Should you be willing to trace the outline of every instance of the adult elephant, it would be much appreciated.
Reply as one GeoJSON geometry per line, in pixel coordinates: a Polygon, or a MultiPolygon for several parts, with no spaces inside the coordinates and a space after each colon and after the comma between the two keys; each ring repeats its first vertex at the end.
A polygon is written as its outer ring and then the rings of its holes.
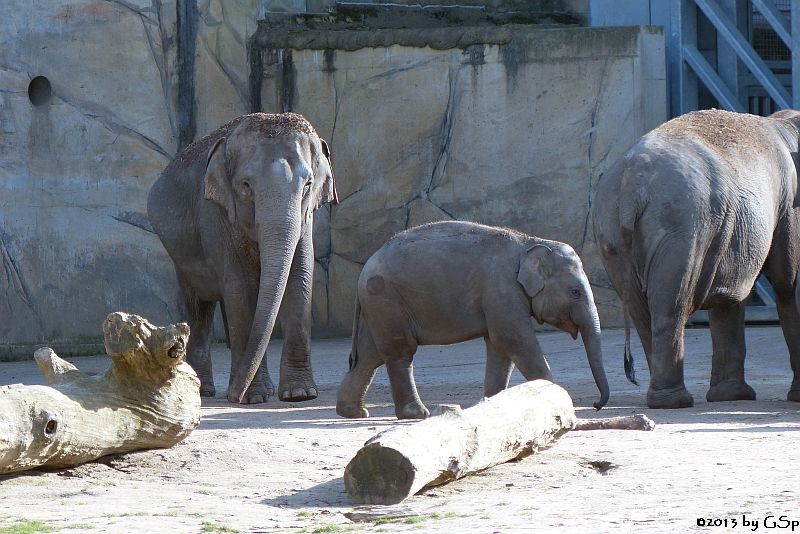
{"type": "MultiPolygon", "coordinates": [[[[684,323],[696,309],[708,309],[713,348],[712,369],[707,401],[755,399],[755,392],[744,380],[745,345],[744,332],[745,301],[764,266],[775,291],[778,311],[794,375],[787,399],[800,402],[800,320],[793,290],[800,261],[800,222],[798,218],[798,135],[800,112],[785,110],[766,118],[717,110],[693,112],[669,121],[641,138],[600,180],[594,202],[594,231],[607,272],[639,334],[652,375],[646,401],[651,408],[675,408],[692,406],[694,400],[685,387],[683,373],[684,348],[683,343],[684,323]]],[[[626,371],[632,370],[626,329],[626,371]]]]}
{"type": "Polygon", "coordinates": [[[231,372],[227,396],[232,403],[262,403],[275,392],[263,359],[276,320],[279,316],[284,340],[280,369],[279,398],[285,401],[300,401],[315,398],[317,394],[309,359],[310,307],[314,259],[312,238],[313,212],[321,204],[337,200],[328,146],[301,115],[256,113],[239,117],[184,149],[167,167],[148,195],[148,214],[152,225],[174,263],[191,330],[186,358],[200,377],[202,396],[215,396],[209,349],[215,305],[221,301],[231,353],[231,372]]]}

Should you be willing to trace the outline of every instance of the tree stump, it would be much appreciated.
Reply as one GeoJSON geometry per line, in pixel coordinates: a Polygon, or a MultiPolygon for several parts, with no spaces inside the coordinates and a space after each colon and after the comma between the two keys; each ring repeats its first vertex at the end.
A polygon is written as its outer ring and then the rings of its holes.
{"type": "Polygon", "coordinates": [[[106,351],[112,360],[112,366],[102,375],[90,376],[60,358],[49,348],[38,349],[34,357],[49,386],[14,384],[0,387],[0,473],[16,472],[41,466],[58,468],[77,465],[106,455],[144,449],[169,447],[181,441],[198,425],[200,416],[199,380],[190,366],[183,361],[190,328],[184,323],[157,328],[142,317],[118,312],[109,315],[103,324],[106,351]]]}
{"type": "Polygon", "coordinates": [[[396,504],[426,487],[440,485],[513,459],[522,458],[550,445],[575,425],[576,419],[571,398],[563,388],[546,380],[534,380],[509,388],[467,409],[447,409],[441,415],[411,424],[399,425],[384,431],[367,441],[346,467],[344,477],[345,489],[356,504],[396,504]]]}

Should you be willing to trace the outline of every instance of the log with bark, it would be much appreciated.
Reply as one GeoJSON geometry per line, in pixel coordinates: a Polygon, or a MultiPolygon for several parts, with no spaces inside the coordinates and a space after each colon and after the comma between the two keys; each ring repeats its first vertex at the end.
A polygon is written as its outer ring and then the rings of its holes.
{"type": "Polygon", "coordinates": [[[14,384],[0,387],[0,473],[15,472],[42,466],[58,468],[77,465],[106,455],[144,449],[169,447],[183,440],[199,424],[200,410],[199,381],[194,371],[183,361],[190,328],[184,323],[157,328],[142,317],[118,312],[109,315],[103,323],[105,347],[113,365],[102,375],[92,376],[82,372],[47,348],[37,350],[34,358],[48,386],[14,384]]]}
{"type": "Polygon", "coordinates": [[[425,488],[443,484],[507,461],[522,458],[551,445],[563,434],[573,429],[612,428],[653,429],[652,420],[649,425],[641,416],[613,419],[611,426],[595,423],[585,424],[575,416],[572,399],[562,387],[545,380],[534,380],[509,388],[466,409],[448,405],[442,407],[441,415],[410,424],[399,424],[378,434],[366,442],[346,467],[344,475],[345,488],[355,504],[396,504],[425,488]]]}

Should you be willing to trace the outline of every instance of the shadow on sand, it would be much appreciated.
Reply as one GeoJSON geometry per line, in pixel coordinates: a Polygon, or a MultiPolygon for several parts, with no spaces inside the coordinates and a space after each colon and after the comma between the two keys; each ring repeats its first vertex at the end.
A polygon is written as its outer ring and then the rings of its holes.
{"type": "Polygon", "coordinates": [[[282,495],[260,501],[260,504],[284,508],[302,508],[310,506],[323,506],[349,508],[353,506],[352,502],[345,491],[343,477],[338,478],[321,483],[304,489],[300,489],[288,495],[282,495]]]}

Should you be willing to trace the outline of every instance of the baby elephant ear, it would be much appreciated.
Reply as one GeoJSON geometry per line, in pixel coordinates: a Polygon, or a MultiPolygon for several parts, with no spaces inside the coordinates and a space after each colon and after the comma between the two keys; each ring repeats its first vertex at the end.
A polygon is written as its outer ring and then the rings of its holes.
{"type": "Polygon", "coordinates": [[[330,202],[338,205],[338,197],[335,185],[335,181],[331,159],[331,155],[329,147],[325,140],[320,137],[319,139],[322,151],[326,159],[327,165],[323,164],[318,172],[325,174],[322,178],[324,181],[322,187],[321,197],[318,205],[330,202]]]}
{"type": "Polygon", "coordinates": [[[544,256],[552,251],[545,245],[541,245],[537,244],[524,251],[520,256],[517,280],[523,287],[527,295],[532,298],[544,289],[545,279],[542,262],[544,256]]]}
{"type": "Polygon", "coordinates": [[[225,157],[226,139],[223,137],[216,141],[209,151],[204,179],[205,198],[220,205],[226,212],[231,223],[235,220],[235,205],[232,187],[227,173],[225,157]]]}

